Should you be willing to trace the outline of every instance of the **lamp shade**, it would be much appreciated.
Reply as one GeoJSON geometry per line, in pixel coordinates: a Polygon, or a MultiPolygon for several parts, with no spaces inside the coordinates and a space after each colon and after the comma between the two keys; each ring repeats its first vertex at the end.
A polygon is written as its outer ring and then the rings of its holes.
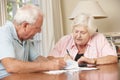
{"type": "Polygon", "coordinates": [[[71,20],[75,18],[75,17],[81,13],[83,13],[88,14],[92,16],[96,19],[105,18],[107,17],[104,11],[100,6],[98,2],[94,0],[81,0],[77,5],[73,11],[70,17],[68,18],[71,20]]]}

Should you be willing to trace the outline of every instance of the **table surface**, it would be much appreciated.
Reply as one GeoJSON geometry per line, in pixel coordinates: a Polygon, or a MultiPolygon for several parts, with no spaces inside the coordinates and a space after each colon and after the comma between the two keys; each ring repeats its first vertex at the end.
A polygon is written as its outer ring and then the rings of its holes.
{"type": "Polygon", "coordinates": [[[33,73],[19,74],[13,74],[2,79],[0,80],[120,80],[120,73],[119,75],[120,71],[120,63],[116,64],[112,64],[106,65],[96,66],[100,69],[98,70],[84,70],[72,72],[67,72],[59,74],[46,74],[41,72],[37,73],[33,73]]]}

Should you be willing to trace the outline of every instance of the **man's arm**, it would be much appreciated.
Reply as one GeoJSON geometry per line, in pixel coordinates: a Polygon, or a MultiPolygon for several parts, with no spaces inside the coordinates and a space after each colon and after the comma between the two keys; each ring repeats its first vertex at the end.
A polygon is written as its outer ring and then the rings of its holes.
{"type": "Polygon", "coordinates": [[[38,56],[36,60],[33,62],[39,62],[43,61],[47,62],[48,61],[52,61],[52,62],[57,60],[58,62],[59,60],[59,67],[63,67],[61,69],[65,67],[66,65],[66,63],[64,57],[58,57],[50,56],[44,57],[42,56],[38,56]]]}
{"type": "Polygon", "coordinates": [[[24,73],[37,72],[47,70],[53,70],[62,69],[65,65],[65,64],[64,60],[57,60],[59,59],[55,60],[57,59],[47,60],[43,59],[45,60],[42,59],[38,61],[30,62],[26,62],[19,60],[17,60],[13,58],[5,58],[1,60],[2,63],[5,68],[6,68],[7,72],[14,73],[24,73]]]}
{"type": "Polygon", "coordinates": [[[37,59],[34,60],[34,62],[37,62],[43,60],[44,61],[48,61],[49,59],[43,56],[38,56],[37,59]]]}

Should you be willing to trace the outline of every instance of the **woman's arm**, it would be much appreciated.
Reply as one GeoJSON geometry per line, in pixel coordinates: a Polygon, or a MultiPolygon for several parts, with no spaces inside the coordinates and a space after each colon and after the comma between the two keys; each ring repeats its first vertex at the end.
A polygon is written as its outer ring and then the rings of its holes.
{"type": "Polygon", "coordinates": [[[79,63],[85,62],[89,64],[93,64],[97,65],[106,64],[117,63],[118,61],[117,56],[109,55],[107,56],[96,58],[90,58],[82,57],[78,60],[78,64],[79,63]]]}

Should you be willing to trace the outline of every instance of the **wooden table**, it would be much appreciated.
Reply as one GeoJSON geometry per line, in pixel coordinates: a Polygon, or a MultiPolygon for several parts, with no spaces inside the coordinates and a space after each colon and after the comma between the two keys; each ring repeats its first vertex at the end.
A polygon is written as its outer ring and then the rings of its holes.
{"type": "Polygon", "coordinates": [[[88,70],[84,71],[86,70],[82,71],[70,72],[67,72],[59,74],[46,74],[41,72],[39,73],[35,73],[19,74],[13,74],[2,79],[0,80],[120,80],[119,76],[120,68],[120,64],[109,64],[111,65],[106,65],[96,66],[100,69],[98,70],[92,70],[86,71],[88,70]]]}

